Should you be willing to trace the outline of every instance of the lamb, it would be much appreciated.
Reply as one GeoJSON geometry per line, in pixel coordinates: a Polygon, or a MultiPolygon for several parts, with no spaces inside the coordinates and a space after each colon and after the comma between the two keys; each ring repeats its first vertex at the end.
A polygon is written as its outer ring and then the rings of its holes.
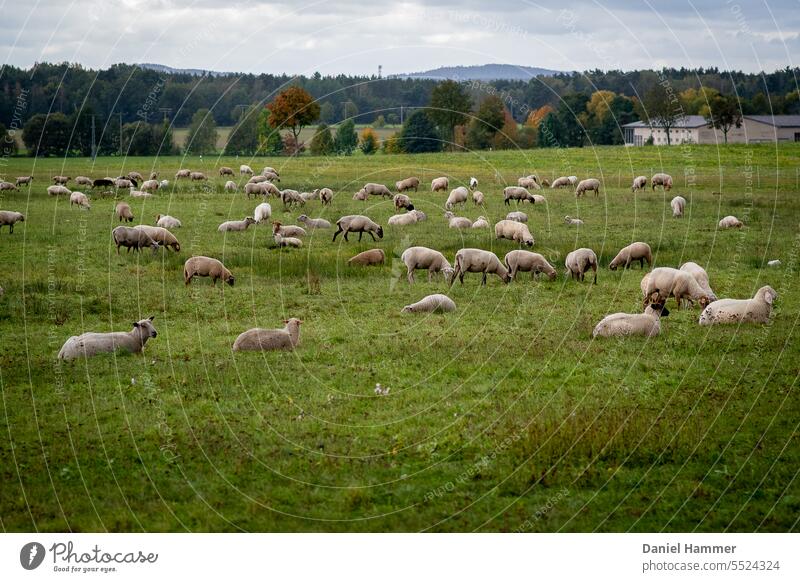
{"type": "Polygon", "coordinates": [[[456,310],[456,306],[452,299],[443,294],[433,294],[427,296],[415,303],[407,305],[402,308],[401,313],[438,313],[451,312],[456,310]]]}
{"type": "Polygon", "coordinates": [[[673,213],[673,217],[678,218],[683,217],[684,211],[686,204],[686,200],[681,196],[677,196],[672,199],[670,203],[673,213]]]}
{"type": "Polygon", "coordinates": [[[449,187],[449,181],[447,177],[440,177],[432,180],[431,185],[431,191],[433,192],[446,191],[449,187]]]}
{"type": "Polygon", "coordinates": [[[33,180],[33,176],[21,176],[16,178],[15,185],[17,186],[30,184],[33,180]]]}
{"type": "Polygon", "coordinates": [[[254,172],[253,172],[252,168],[248,165],[240,165],[240,167],[239,171],[240,175],[247,175],[252,176],[254,172]]]}
{"type": "Polygon", "coordinates": [[[395,226],[406,226],[417,223],[421,220],[419,216],[421,213],[415,210],[406,213],[394,215],[390,217],[387,221],[388,225],[395,226]]]}
{"type": "Polygon", "coordinates": [[[10,191],[14,191],[18,190],[18,189],[15,184],[6,181],[0,180],[0,192],[8,190],[10,191]]]}
{"type": "Polygon", "coordinates": [[[114,180],[114,186],[119,189],[126,189],[133,188],[134,186],[133,182],[126,178],[118,178],[114,180]]]}
{"type": "Polygon", "coordinates": [[[580,226],[584,225],[584,222],[580,219],[571,217],[567,215],[564,220],[565,224],[569,225],[580,226]]]}
{"type": "Polygon", "coordinates": [[[58,359],[65,360],[72,360],[83,356],[87,358],[102,353],[109,353],[120,350],[132,353],[141,353],[149,339],[157,337],[157,332],[152,323],[154,316],[133,323],[133,329],[129,332],[118,332],[100,333],[88,332],[78,336],[72,336],[64,344],[58,354],[58,359]]]}
{"type": "Polygon", "coordinates": [[[298,248],[302,247],[302,242],[300,239],[292,237],[285,237],[278,233],[274,233],[273,238],[278,247],[291,247],[298,248]]]}
{"type": "Polygon", "coordinates": [[[485,216],[479,216],[476,221],[472,224],[471,228],[476,229],[485,228],[489,228],[490,224],[485,216]]]}
{"type": "Polygon", "coordinates": [[[385,252],[381,249],[371,249],[360,253],[348,260],[348,264],[353,265],[366,266],[381,265],[385,263],[385,252]]]}
{"type": "Polygon", "coordinates": [[[360,201],[364,201],[368,200],[369,195],[368,194],[364,189],[362,189],[357,192],[354,195],[352,199],[360,201]]]}
{"type": "Polygon", "coordinates": [[[414,271],[418,269],[426,269],[428,272],[428,281],[431,282],[433,274],[441,272],[446,281],[453,275],[454,271],[451,265],[442,253],[433,249],[421,246],[414,246],[407,249],[401,254],[401,261],[407,266],[407,279],[410,284],[414,284],[414,271]]]}
{"type": "Polygon", "coordinates": [[[266,176],[269,173],[279,176],[279,173],[275,168],[267,166],[268,167],[264,167],[261,174],[266,176]]]}
{"type": "Polygon", "coordinates": [[[306,236],[306,230],[301,227],[294,225],[284,225],[279,221],[274,221],[272,227],[273,225],[273,234],[280,234],[285,237],[295,237],[306,236]]]}
{"type": "Polygon", "coordinates": [[[571,278],[580,281],[584,281],[586,273],[590,267],[594,272],[594,279],[593,284],[597,284],[597,274],[598,262],[597,257],[594,251],[588,248],[579,248],[569,253],[565,260],[565,266],[570,274],[571,278]]]}
{"type": "Polygon", "coordinates": [[[717,301],[717,297],[711,288],[709,282],[709,278],[705,269],[696,263],[692,262],[685,262],[680,268],[681,271],[687,272],[694,277],[698,284],[708,296],[711,302],[717,301]]]}
{"type": "Polygon", "coordinates": [[[472,228],[472,221],[465,217],[459,217],[455,216],[452,212],[448,211],[444,213],[444,216],[448,221],[449,228],[457,229],[468,228],[472,228]]]}
{"type": "Polygon", "coordinates": [[[283,329],[273,329],[253,328],[244,332],[237,337],[233,345],[233,351],[258,351],[281,350],[293,350],[299,345],[300,337],[300,326],[303,322],[299,319],[295,318],[284,320],[285,326],[283,329]]]}
{"type": "Polygon", "coordinates": [[[471,190],[474,190],[478,185],[479,184],[477,178],[473,177],[470,178],[469,186],[471,190]]]}
{"type": "Polygon", "coordinates": [[[653,191],[657,185],[661,186],[665,191],[669,191],[672,187],[673,183],[673,180],[671,176],[665,173],[657,173],[652,176],[651,181],[651,187],[653,191]]]}
{"type": "Polygon", "coordinates": [[[208,179],[206,175],[204,173],[200,172],[191,172],[189,177],[191,181],[207,181],[208,179]]]}
{"type": "Polygon", "coordinates": [[[183,178],[190,178],[190,176],[192,172],[190,170],[186,169],[180,169],[175,175],[175,179],[177,180],[183,178]]]}
{"type": "Polygon", "coordinates": [[[180,245],[176,237],[168,230],[162,227],[143,225],[138,225],[133,228],[144,231],[149,236],[161,246],[164,246],[170,248],[176,252],[180,252],[180,245]]]}
{"type": "Polygon", "coordinates": [[[132,171],[127,174],[128,179],[132,180],[136,180],[137,182],[141,182],[143,181],[143,177],[140,173],[133,171],[132,171]]]}
{"type": "Polygon", "coordinates": [[[158,214],[156,218],[156,226],[168,229],[181,228],[182,224],[180,220],[176,218],[169,215],[162,215],[158,214]]]}
{"type": "Polygon", "coordinates": [[[65,195],[69,196],[72,192],[64,186],[60,185],[54,185],[47,188],[48,195],[53,196],[61,195],[65,195]]]}
{"type": "Polygon", "coordinates": [[[308,229],[325,229],[333,227],[330,222],[324,219],[320,218],[313,219],[308,217],[307,215],[303,214],[298,217],[298,222],[303,222],[308,229]]]}
{"type": "Polygon", "coordinates": [[[526,213],[518,211],[510,212],[505,216],[506,220],[510,220],[518,222],[527,223],[528,221],[528,217],[526,213]]]}
{"type": "Polygon", "coordinates": [[[518,179],[518,186],[528,189],[539,189],[541,188],[538,182],[538,177],[534,175],[531,175],[526,177],[522,177],[518,179]]]}
{"type": "Polygon", "coordinates": [[[390,198],[393,196],[391,192],[385,185],[374,183],[366,183],[363,188],[369,195],[386,197],[390,198]]]}
{"type": "Polygon", "coordinates": [[[469,190],[465,187],[461,186],[456,188],[451,191],[445,204],[445,208],[448,210],[452,210],[457,204],[465,205],[467,201],[469,194],[469,190]]]}
{"type": "Polygon", "coordinates": [[[646,186],[647,182],[647,176],[639,176],[634,178],[631,189],[632,192],[635,192],[639,190],[643,190],[646,186]]]}
{"type": "Polygon", "coordinates": [[[226,182],[224,186],[224,190],[230,192],[235,192],[239,189],[236,183],[230,180],[226,182]]]}
{"type": "Polygon", "coordinates": [[[204,256],[193,256],[185,261],[184,268],[184,282],[187,287],[194,277],[211,277],[213,286],[216,286],[217,280],[221,280],[230,286],[234,286],[235,279],[231,272],[224,266],[222,262],[216,259],[204,256]]]}
{"type": "Polygon", "coordinates": [[[305,201],[298,191],[291,189],[280,190],[280,197],[285,206],[297,206],[295,205],[303,206],[305,205],[305,201]]]}
{"type": "Polygon", "coordinates": [[[116,214],[118,217],[119,221],[133,222],[134,218],[133,214],[130,207],[128,203],[123,201],[117,203],[115,210],[116,214]]]}
{"type": "Polygon", "coordinates": [[[709,295],[703,289],[691,273],[668,267],[659,267],[654,269],[648,274],[647,281],[641,283],[646,303],[664,303],[671,296],[675,297],[679,307],[685,302],[691,304],[697,301],[704,309],[711,301],[709,295]]]}
{"type": "Polygon", "coordinates": [[[739,219],[734,216],[729,215],[720,220],[718,224],[719,228],[723,229],[734,228],[743,228],[743,223],[739,219]]]}
{"type": "Polygon", "coordinates": [[[520,244],[524,244],[529,247],[534,246],[534,239],[529,230],[526,224],[510,220],[502,220],[495,224],[495,235],[498,240],[502,238],[511,240],[520,244]]]}
{"type": "Polygon", "coordinates": [[[224,166],[219,168],[219,175],[222,176],[233,176],[234,174],[233,169],[229,167],[224,166]]]}
{"type": "Polygon", "coordinates": [[[219,225],[218,230],[220,232],[238,232],[245,231],[251,224],[255,224],[256,222],[253,217],[248,216],[242,220],[230,221],[226,221],[219,225]]]}
{"type": "Polygon", "coordinates": [[[468,248],[458,250],[455,257],[455,269],[450,281],[451,287],[457,275],[462,285],[465,272],[482,273],[482,285],[486,285],[488,274],[496,274],[504,283],[508,283],[511,279],[510,274],[508,270],[494,253],[480,249],[468,248]]]}
{"type": "Polygon", "coordinates": [[[77,191],[73,191],[70,195],[70,206],[77,205],[88,210],[92,207],[91,206],[88,197],[84,193],[77,191]]]}
{"type": "Polygon", "coordinates": [[[340,233],[344,233],[344,239],[348,242],[348,232],[359,232],[359,243],[361,240],[364,232],[368,232],[375,242],[376,241],[375,234],[381,239],[383,238],[383,231],[382,227],[367,217],[362,215],[348,215],[342,217],[336,222],[338,229],[333,238],[334,243],[336,238],[340,233]]]}
{"type": "Polygon", "coordinates": [[[52,179],[54,184],[59,185],[66,185],[71,178],[67,176],[62,176],[58,175],[60,176],[54,176],[52,179]]]}
{"type": "Polygon", "coordinates": [[[648,268],[652,267],[652,253],[651,248],[647,243],[641,242],[635,242],[621,249],[609,265],[609,269],[615,271],[620,265],[625,269],[630,267],[631,263],[638,260],[640,264],[640,268],[642,268],[645,260],[648,264],[648,268]]]}
{"type": "Polygon", "coordinates": [[[396,190],[400,193],[413,189],[417,193],[419,185],[420,182],[418,178],[414,177],[410,177],[395,183],[396,190]]]}
{"type": "Polygon", "coordinates": [[[333,191],[328,187],[319,189],[318,193],[320,201],[321,201],[322,205],[332,205],[333,191]]]}
{"type": "Polygon", "coordinates": [[[413,210],[413,205],[410,197],[404,194],[398,194],[394,196],[393,201],[396,210],[400,210],[402,208],[407,208],[410,206],[413,210]]]}
{"type": "Polygon", "coordinates": [[[93,183],[92,179],[85,176],[77,176],[74,181],[78,185],[92,187],[93,183]]]}
{"type": "Polygon", "coordinates": [[[661,330],[660,318],[669,315],[669,310],[661,304],[650,304],[645,309],[644,313],[640,314],[617,313],[606,316],[595,326],[592,337],[615,337],[635,335],[641,335],[647,337],[654,337],[659,335],[661,330]]]}
{"type": "Polygon", "coordinates": [[[579,197],[583,195],[588,191],[594,191],[595,196],[599,195],[600,185],[600,181],[597,179],[591,178],[580,181],[577,186],[575,193],[576,197],[579,197]]]}
{"type": "Polygon", "coordinates": [[[550,188],[553,189],[558,189],[566,187],[569,187],[573,185],[569,177],[563,176],[556,179],[551,183],[550,188]]]}
{"type": "Polygon", "coordinates": [[[543,255],[524,250],[512,250],[506,254],[503,261],[506,267],[510,272],[511,279],[514,280],[518,271],[527,272],[531,272],[531,279],[534,279],[535,275],[542,273],[546,274],[550,280],[554,280],[557,275],[556,269],[547,261],[543,255]]]}
{"type": "Polygon", "coordinates": [[[271,218],[271,205],[265,202],[260,204],[255,208],[254,213],[254,218],[257,224],[264,222],[271,218]]]}
{"type": "Polygon", "coordinates": [[[149,236],[149,234],[135,227],[119,226],[112,230],[112,239],[116,245],[116,249],[118,256],[120,247],[125,247],[129,253],[132,248],[136,253],[147,246],[152,247],[154,254],[158,249],[158,243],[149,236]]]}
{"type": "Polygon", "coordinates": [[[143,182],[141,186],[141,190],[145,192],[154,192],[158,190],[160,186],[159,180],[152,179],[143,182]]]}
{"type": "Polygon", "coordinates": [[[704,308],[698,323],[705,326],[717,324],[759,323],[764,324],[769,322],[774,302],[779,296],[771,286],[762,286],[751,299],[740,300],[734,299],[723,299],[715,301],[704,308]]]}
{"type": "Polygon", "coordinates": [[[25,218],[23,214],[15,211],[0,211],[0,231],[3,226],[9,226],[9,234],[13,234],[14,229],[14,225],[18,222],[24,222],[25,218]]]}
{"type": "Polygon", "coordinates": [[[472,197],[473,203],[477,206],[483,206],[485,203],[485,195],[481,191],[476,190],[472,192],[472,197]]]}
{"type": "Polygon", "coordinates": [[[504,203],[509,206],[511,200],[522,201],[528,200],[528,201],[532,200],[532,196],[526,188],[517,186],[511,186],[504,188],[503,195],[504,193],[504,203]]]}

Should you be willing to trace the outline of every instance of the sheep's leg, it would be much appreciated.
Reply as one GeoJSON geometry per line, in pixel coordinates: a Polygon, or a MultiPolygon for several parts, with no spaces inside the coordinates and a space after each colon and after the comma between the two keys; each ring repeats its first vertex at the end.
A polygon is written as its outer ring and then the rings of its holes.
{"type": "Polygon", "coordinates": [[[482,277],[482,281],[481,285],[486,285],[487,283],[487,273],[488,272],[484,271],[482,277]]]}
{"type": "Polygon", "coordinates": [[[597,266],[596,264],[592,266],[592,268],[594,272],[594,279],[593,284],[597,285],[597,266]]]}
{"type": "Polygon", "coordinates": [[[348,236],[349,232],[349,230],[345,230],[344,233],[344,237],[345,241],[349,242],[348,236]]]}
{"type": "Polygon", "coordinates": [[[414,269],[408,266],[407,279],[410,285],[414,283],[414,269]]]}
{"type": "Polygon", "coordinates": [[[428,271],[428,281],[429,283],[432,282],[433,271],[434,270],[430,269],[428,271]]]}
{"type": "Polygon", "coordinates": [[[377,240],[375,237],[375,235],[371,232],[373,231],[369,231],[369,233],[371,236],[374,242],[378,241],[377,240]]]}
{"type": "Polygon", "coordinates": [[[335,233],[333,237],[333,241],[331,242],[335,242],[336,238],[343,230],[341,227],[342,226],[337,225],[338,226],[338,230],[335,233]]]}
{"type": "Polygon", "coordinates": [[[359,231],[359,237],[358,242],[360,242],[362,241],[363,231],[359,231]]]}

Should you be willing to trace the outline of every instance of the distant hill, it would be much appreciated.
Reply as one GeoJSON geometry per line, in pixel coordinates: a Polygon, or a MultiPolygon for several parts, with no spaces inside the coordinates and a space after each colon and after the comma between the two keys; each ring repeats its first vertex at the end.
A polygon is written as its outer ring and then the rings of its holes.
{"type": "Polygon", "coordinates": [[[203,76],[207,75],[214,76],[223,76],[231,73],[198,69],[180,69],[171,67],[166,65],[150,63],[138,63],[137,66],[143,69],[170,74],[184,74],[198,76],[203,76]]]}
{"type": "Polygon", "coordinates": [[[485,64],[487,65],[442,67],[422,72],[394,75],[399,78],[438,79],[491,81],[498,80],[528,80],[537,76],[551,76],[562,71],[540,68],[505,64],[485,64]]]}

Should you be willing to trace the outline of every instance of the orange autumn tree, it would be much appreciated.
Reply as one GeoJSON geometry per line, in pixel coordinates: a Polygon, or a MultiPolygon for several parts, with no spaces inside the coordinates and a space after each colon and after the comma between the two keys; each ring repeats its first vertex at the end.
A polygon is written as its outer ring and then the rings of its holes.
{"type": "Polygon", "coordinates": [[[318,119],[320,114],[320,106],[308,92],[299,87],[289,87],[278,95],[273,102],[268,105],[270,126],[277,129],[289,128],[294,138],[294,143],[298,143],[298,137],[303,127],[312,123],[318,119]]]}
{"type": "Polygon", "coordinates": [[[538,129],[539,126],[544,119],[549,114],[555,111],[553,107],[549,105],[545,105],[531,112],[526,120],[525,125],[534,129],[538,129]]]}

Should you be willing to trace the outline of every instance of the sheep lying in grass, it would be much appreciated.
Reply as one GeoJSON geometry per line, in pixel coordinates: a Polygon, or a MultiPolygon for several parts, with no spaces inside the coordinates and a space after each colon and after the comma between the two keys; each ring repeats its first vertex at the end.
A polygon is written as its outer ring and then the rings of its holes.
{"type": "Polygon", "coordinates": [[[452,210],[457,205],[465,206],[469,196],[469,190],[465,187],[461,186],[452,190],[449,195],[445,204],[445,208],[448,210],[452,210]]]}
{"type": "Polygon", "coordinates": [[[449,181],[447,177],[440,177],[432,180],[431,185],[431,191],[433,192],[446,191],[449,187],[449,181]]]}
{"type": "Polygon", "coordinates": [[[219,225],[218,230],[220,232],[238,232],[245,231],[251,224],[255,224],[256,222],[254,218],[248,216],[242,220],[230,221],[226,221],[219,225]]]}
{"type": "Polygon", "coordinates": [[[575,193],[576,197],[580,197],[589,191],[594,191],[596,197],[599,195],[600,185],[600,181],[597,179],[591,178],[580,181],[577,186],[575,193]]]}
{"type": "Polygon", "coordinates": [[[631,189],[632,192],[635,192],[639,190],[643,190],[646,186],[647,182],[647,176],[637,176],[633,181],[631,189]]]}
{"type": "Polygon", "coordinates": [[[59,185],[48,186],[47,191],[48,195],[52,196],[65,195],[69,196],[72,192],[64,186],[59,185]]]}
{"type": "Polygon", "coordinates": [[[534,239],[527,225],[521,222],[517,222],[512,220],[502,220],[495,224],[495,233],[496,239],[507,239],[531,247],[534,245],[534,239]]]}
{"type": "Polygon", "coordinates": [[[286,237],[278,233],[274,233],[273,236],[274,241],[278,247],[282,248],[286,247],[301,248],[302,246],[302,241],[298,238],[290,237],[286,237]]]}
{"type": "Polygon", "coordinates": [[[456,229],[462,229],[471,228],[473,222],[468,218],[455,216],[452,212],[448,211],[443,214],[445,218],[448,222],[449,228],[456,229]]]}
{"type": "Polygon", "coordinates": [[[112,239],[116,246],[116,251],[118,255],[120,247],[126,248],[128,253],[132,249],[137,252],[146,247],[151,247],[154,253],[158,251],[158,242],[153,239],[148,233],[135,227],[119,226],[112,230],[112,239]]]}
{"type": "Polygon", "coordinates": [[[181,228],[182,226],[181,221],[176,218],[169,215],[160,215],[160,214],[156,216],[156,226],[168,229],[181,228]]]}
{"type": "Polygon", "coordinates": [[[134,198],[148,198],[152,197],[152,194],[148,192],[138,191],[132,188],[131,186],[130,192],[130,196],[134,198]]]}
{"type": "Polygon", "coordinates": [[[471,227],[472,229],[476,229],[491,228],[487,218],[484,216],[479,216],[476,220],[471,227]]]}
{"type": "Polygon", "coordinates": [[[570,217],[568,214],[564,219],[565,224],[567,225],[580,226],[584,225],[584,223],[581,219],[570,217]]]}
{"type": "Polygon", "coordinates": [[[751,299],[740,300],[734,299],[723,299],[715,301],[706,306],[699,319],[699,324],[704,326],[718,324],[756,323],[765,324],[769,322],[774,302],[778,296],[775,290],[769,286],[762,286],[751,299]]]}
{"type": "Polygon", "coordinates": [[[644,313],[639,314],[617,313],[606,316],[596,325],[593,331],[593,337],[618,337],[636,335],[641,335],[647,337],[654,337],[659,335],[661,330],[660,318],[669,315],[669,310],[661,304],[650,304],[645,309],[644,313]]]}
{"type": "Polygon", "coordinates": [[[364,201],[368,200],[369,196],[369,194],[363,189],[361,189],[353,195],[353,200],[364,201]]]}
{"type": "Polygon", "coordinates": [[[138,229],[143,231],[161,246],[163,246],[178,252],[180,251],[180,245],[176,237],[168,230],[162,227],[143,225],[138,225],[132,228],[138,229]]]}
{"type": "Polygon", "coordinates": [[[159,188],[162,189],[167,188],[169,185],[169,181],[165,179],[162,179],[159,184],[159,188]]]}
{"type": "Polygon", "coordinates": [[[23,214],[15,211],[0,211],[0,231],[3,226],[9,226],[9,234],[13,234],[14,229],[14,225],[18,222],[24,222],[25,218],[23,214]]]}
{"type": "Polygon", "coordinates": [[[428,271],[428,281],[430,282],[435,273],[442,273],[443,277],[447,280],[451,277],[454,271],[451,265],[442,253],[433,249],[421,246],[414,246],[407,249],[401,254],[401,261],[407,266],[407,279],[410,284],[414,284],[414,271],[424,269],[428,271]]]}
{"type": "Polygon", "coordinates": [[[133,222],[134,216],[128,203],[123,201],[121,201],[116,204],[115,211],[119,221],[133,222]]]}
{"type": "Polygon", "coordinates": [[[734,216],[727,216],[720,220],[718,224],[719,228],[723,229],[734,228],[743,228],[743,223],[738,219],[734,216]]]}
{"type": "Polygon", "coordinates": [[[537,274],[544,273],[550,280],[554,280],[557,275],[556,269],[540,254],[524,250],[513,250],[506,254],[503,261],[510,274],[511,279],[515,280],[517,271],[530,272],[533,280],[537,274]]]}
{"type": "Polygon", "coordinates": [[[307,233],[306,230],[299,226],[293,225],[284,225],[279,221],[273,221],[273,234],[279,234],[285,237],[299,237],[306,236],[307,233]]]}
{"type": "Polygon", "coordinates": [[[271,218],[271,205],[265,202],[260,204],[255,208],[254,212],[254,216],[255,222],[259,224],[268,220],[271,218]]]}
{"type": "Polygon", "coordinates": [[[502,264],[497,256],[492,252],[480,249],[468,248],[458,250],[455,257],[455,267],[453,275],[450,280],[451,287],[457,275],[462,285],[464,281],[464,274],[468,272],[478,273],[482,273],[482,285],[486,285],[488,274],[494,274],[501,278],[504,283],[508,283],[511,279],[508,269],[502,264]]]}
{"type": "Polygon", "coordinates": [[[285,326],[283,329],[273,329],[253,328],[244,332],[237,337],[233,345],[233,351],[260,351],[283,350],[293,350],[299,345],[300,337],[300,326],[303,322],[299,319],[295,318],[284,320],[285,326]]]}
{"type": "Polygon", "coordinates": [[[526,213],[518,211],[509,212],[504,219],[523,223],[528,223],[528,217],[526,213]]]}
{"type": "Polygon", "coordinates": [[[157,337],[157,332],[152,323],[154,316],[133,323],[133,329],[129,332],[120,332],[100,333],[88,332],[78,336],[72,336],[65,343],[58,354],[58,358],[64,360],[71,360],[81,357],[91,357],[101,353],[110,353],[118,350],[141,354],[148,339],[157,337]]]}
{"type": "Polygon", "coordinates": [[[188,286],[194,277],[210,277],[214,287],[218,279],[232,287],[235,283],[235,279],[231,272],[220,261],[216,259],[204,256],[194,256],[186,260],[184,267],[184,277],[185,285],[188,286]]]}
{"type": "Polygon", "coordinates": [[[665,191],[669,191],[672,187],[673,183],[673,179],[669,174],[663,173],[657,173],[652,176],[651,181],[651,187],[653,191],[656,186],[661,186],[665,191]]]}
{"type": "Polygon", "coordinates": [[[711,302],[716,301],[717,297],[711,288],[709,282],[709,278],[706,270],[696,263],[692,262],[685,262],[680,268],[680,270],[691,274],[709,298],[711,302]]]}
{"type": "Polygon", "coordinates": [[[344,238],[347,242],[349,232],[359,232],[359,243],[364,233],[368,233],[376,242],[376,233],[381,240],[384,234],[382,227],[367,217],[362,215],[348,215],[342,217],[336,222],[338,230],[334,235],[332,240],[335,242],[336,238],[340,233],[344,233],[344,238]]]}
{"type": "Polygon", "coordinates": [[[649,269],[652,265],[652,253],[651,248],[647,243],[641,242],[635,242],[620,250],[613,260],[609,263],[609,270],[615,271],[620,265],[626,270],[633,262],[638,260],[640,264],[640,268],[642,268],[645,260],[648,264],[649,269]]]}
{"type": "Polygon", "coordinates": [[[544,204],[547,202],[546,198],[542,195],[536,194],[532,194],[531,200],[530,201],[531,203],[540,204],[544,204]]]}
{"type": "Polygon", "coordinates": [[[352,265],[365,266],[381,265],[385,263],[385,252],[381,249],[371,249],[360,253],[348,260],[348,264],[352,265]]]}
{"type": "Polygon", "coordinates": [[[649,302],[663,304],[670,297],[674,297],[679,307],[684,303],[692,304],[696,301],[704,308],[711,302],[709,294],[702,288],[691,273],[668,267],[659,267],[654,269],[644,277],[641,285],[645,299],[645,305],[649,302]]]}
{"type": "Polygon", "coordinates": [[[406,226],[414,224],[420,221],[421,212],[412,209],[410,212],[394,215],[388,218],[387,224],[391,226],[406,226]]]}
{"type": "Polygon", "coordinates": [[[400,313],[441,313],[456,311],[456,306],[452,299],[443,294],[433,294],[427,296],[415,303],[403,307],[400,313]]]}
{"type": "Polygon", "coordinates": [[[297,220],[305,224],[306,228],[311,229],[325,229],[333,227],[330,222],[324,219],[320,218],[313,219],[308,217],[308,216],[304,214],[299,216],[297,220]]]}
{"type": "Polygon", "coordinates": [[[417,193],[419,185],[420,182],[418,178],[414,177],[410,177],[395,183],[396,190],[400,193],[413,189],[417,193]]]}
{"type": "Polygon", "coordinates": [[[686,204],[686,200],[681,196],[677,196],[672,199],[670,203],[673,214],[673,217],[678,218],[684,217],[683,216],[686,204]]]}
{"type": "Polygon", "coordinates": [[[73,191],[70,195],[70,206],[77,205],[82,208],[87,210],[91,209],[89,198],[84,193],[77,191],[73,191]]]}
{"type": "Polygon", "coordinates": [[[572,279],[580,281],[584,281],[586,272],[591,268],[594,273],[593,285],[597,283],[597,276],[598,262],[597,257],[594,251],[588,248],[579,248],[569,253],[565,260],[565,266],[572,279]]]}

